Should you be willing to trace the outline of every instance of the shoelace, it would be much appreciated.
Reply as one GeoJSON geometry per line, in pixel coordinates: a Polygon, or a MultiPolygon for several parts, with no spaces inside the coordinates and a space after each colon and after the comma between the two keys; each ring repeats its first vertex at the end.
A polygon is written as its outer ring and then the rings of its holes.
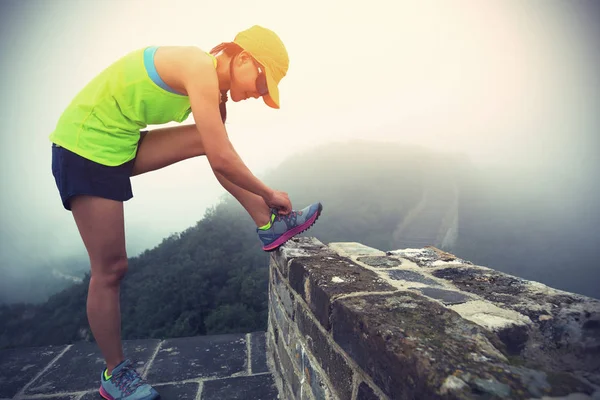
{"type": "Polygon", "coordinates": [[[294,210],[287,215],[283,215],[277,214],[276,219],[277,220],[281,220],[288,221],[291,219],[296,217],[296,213],[294,210]]]}
{"type": "Polygon", "coordinates": [[[287,222],[291,220],[293,217],[294,223],[298,215],[302,215],[302,211],[292,211],[287,215],[281,215],[276,211],[278,210],[273,210],[273,213],[277,214],[275,220],[283,220],[287,222]]]}
{"type": "Polygon", "coordinates": [[[133,393],[137,388],[143,384],[142,380],[137,371],[126,366],[118,372],[113,376],[113,380],[118,388],[126,395],[133,393]]]}

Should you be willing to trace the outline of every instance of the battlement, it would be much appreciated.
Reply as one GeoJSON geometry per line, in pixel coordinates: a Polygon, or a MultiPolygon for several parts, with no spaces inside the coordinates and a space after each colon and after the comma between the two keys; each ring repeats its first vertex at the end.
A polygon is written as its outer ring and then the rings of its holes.
{"type": "Polygon", "coordinates": [[[471,263],[432,247],[384,252],[355,243],[334,243],[327,246],[313,238],[296,238],[272,254],[270,265],[269,316],[267,339],[267,355],[278,389],[285,399],[337,399],[344,400],[409,399],[469,399],[492,398],[526,399],[547,398],[600,398],[600,302],[594,299],[553,289],[537,282],[528,281],[471,263]]]}

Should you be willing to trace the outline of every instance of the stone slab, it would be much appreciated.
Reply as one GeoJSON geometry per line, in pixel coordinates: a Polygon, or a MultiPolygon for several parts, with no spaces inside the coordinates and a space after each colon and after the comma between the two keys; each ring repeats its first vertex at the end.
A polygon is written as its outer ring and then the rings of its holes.
{"type": "Polygon", "coordinates": [[[250,334],[251,341],[251,370],[252,374],[262,373],[269,372],[266,357],[266,332],[254,332],[250,334]]]}
{"type": "Polygon", "coordinates": [[[473,264],[470,262],[459,258],[452,254],[436,248],[433,246],[424,246],[426,247],[413,249],[409,248],[385,252],[388,255],[399,256],[415,263],[420,267],[427,268],[433,267],[434,268],[442,266],[460,264],[473,264]]]}
{"type": "Polygon", "coordinates": [[[378,249],[373,248],[357,242],[332,242],[334,243],[329,243],[329,247],[337,253],[343,256],[353,257],[366,256],[385,256],[386,253],[378,249]]]}
{"type": "Polygon", "coordinates": [[[389,268],[398,267],[402,265],[402,260],[386,256],[364,256],[360,257],[357,257],[357,261],[361,262],[375,268],[389,268]]]}
{"type": "MultiPolygon", "coordinates": [[[[105,367],[105,362],[96,343],[90,342],[80,342],[73,345],[41,376],[32,383],[25,393],[29,395],[44,394],[52,394],[64,392],[76,392],[96,389],[99,385],[100,374],[105,367]]],[[[123,345],[124,356],[131,359],[138,372],[143,373],[145,366],[161,341],[152,339],[124,341],[123,345]]]]}
{"type": "Polygon", "coordinates": [[[97,389],[96,391],[92,391],[87,393],[82,396],[80,400],[101,400],[103,399],[101,395],[99,393],[97,389]]]}
{"type": "Polygon", "coordinates": [[[356,400],[380,400],[380,399],[374,392],[372,388],[365,383],[361,382],[358,388],[358,390],[356,400]]]}
{"type": "Polygon", "coordinates": [[[458,304],[464,303],[470,300],[470,297],[461,292],[443,289],[437,288],[426,287],[424,288],[415,288],[419,291],[426,296],[433,298],[442,302],[447,305],[458,304]]]}
{"type": "Polygon", "coordinates": [[[489,301],[502,303],[519,301],[519,297],[526,291],[525,281],[521,279],[508,275],[481,268],[467,267],[460,267],[458,266],[439,269],[431,272],[433,276],[450,281],[459,289],[480,296],[489,301]]]}
{"type": "Polygon", "coordinates": [[[269,374],[241,377],[237,377],[208,381],[204,382],[204,386],[201,397],[202,400],[277,400],[278,398],[278,392],[274,382],[273,377],[269,374]]]}
{"type": "Polygon", "coordinates": [[[225,335],[201,336],[167,339],[162,344],[160,349],[157,353],[147,377],[149,382],[154,383],[179,381],[188,379],[226,377],[236,373],[246,372],[247,366],[246,334],[227,334],[225,335]]]}
{"type": "Polygon", "coordinates": [[[50,362],[64,350],[66,346],[48,346],[44,347],[20,348],[0,350],[0,398],[12,398],[20,390],[44,368],[50,362]]]}
{"type": "Polygon", "coordinates": [[[391,279],[397,280],[401,280],[410,282],[414,282],[429,285],[439,286],[438,282],[417,272],[406,270],[390,270],[386,272],[391,279]]]}
{"type": "Polygon", "coordinates": [[[155,389],[159,392],[161,400],[195,400],[199,389],[199,383],[193,382],[188,382],[186,383],[173,383],[161,385],[154,385],[155,389]]]}

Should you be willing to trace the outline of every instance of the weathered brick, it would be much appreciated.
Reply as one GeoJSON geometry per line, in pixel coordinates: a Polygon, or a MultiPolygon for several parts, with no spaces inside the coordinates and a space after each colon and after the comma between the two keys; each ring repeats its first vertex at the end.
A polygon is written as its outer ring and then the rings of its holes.
{"type": "Polygon", "coordinates": [[[273,288],[277,294],[289,318],[293,321],[294,319],[294,298],[292,294],[288,288],[285,284],[277,269],[272,269],[271,271],[273,288]]]}
{"type": "Polygon", "coordinates": [[[316,400],[329,398],[331,397],[326,397],[326,393],[330,393],[330,388],[328,388],[324,378],[321,376],[320,372],[316,369],[306,351],[308,351],[301,335],[298,335],[292,343],[290,347],[291,356],[297,368],[302,372],[302,376],[307,384],[310,388],[316,400]]]}
{"type": "Polygon", "coordinates": [[[329,378],[333,388],[341,399],[350,399],[352,390],[352,380],[353,372],[346,362],[342,355],[337,352],[332,346],[326,335],[320,329],[318,323],[314,322],[307,314],[311,313],[298,301],[296,304],[296,322],[301,335],[307,338],[307,346],[308,348],[329,378]]]}
{"type": "Polygon", "coordinates": [[[285,277],[287,277],[289,268],[288,267],[287,262],[279,261],[279,257],[275,257],[272,253],[269,263],[269,268],[272,270],[277,270],[285,277]]]}
{"type": "MultiPolygon", "coordinates": [[[[450,375],[462,379],[474,393],[484,393],[488,396],[498,393],[507,393],[508,398],[523,399],[538,396],[533,393],[539,391],[537,382],[533,385],[530,377],[537,373],[525,368],[515,367],[507,364],[502,342],[492,333],[478,325],[463,319],[458,314],[435,301],[421,295],[406,291],[401,294],[383,295],[370,295],[340,299],[334,303],[332,314],[332,330],[334,340],[361,368],[387,396],[394,399],[439,398],[439,390],[450,375]]],[[[557,393],[567,393],[579,391],[589,394],[592,389],[576,379],[563,376],[554,379],[559,384],[543,383],[544,390],[549,389],[557,393]]]]}
{"type": "Polygon", "coordinates": [[[292,340],[290,344],[290,348],[291,356],[296,366],[301,371],[303,367],[302,360],[305,350],[304,346],[300,340],[301,335],[296,335],[292,340]]]}
{"type": "Polygon", "coordinates": [[[293,397],[293,393],[292,393],[290,388],[288,384],[284,385],[284,389],[285,395],[283,398],[287,400],[288,399],[292,400],[296,398],[293,397]]]}
{"type": "Polygon", "coordinates": [[[272,315],[281,331],[283,338],[288,345],[290,341],[290,329],[291,331],[290,323],[283,308],[282,304],[273,290],[269,291],[269,299],[271,304],[270,308],[272,312],[272,315]]]}
{"type": "Polygon", "coordinates": [[[331,398],[330,390],[325,382],[325,378],[321,376],[321,374],[315,367],[306,353],[305,352],[302,358],[303,362],[303,372],[305,380],[310,387],[313,395],[316,400],[323,400],[331,398]]]}
{"type": "MultiPolygon", "coordinates": [[[[444,312],[443,307],[423,297],[406,292],[400,297],[389,295],[374,295],[340,299],[334,303],[332,314],[333,338],[338,344],[373,380],[385,394],[395,399],[434,398],[436,388],[441,386],[443,379],[454,371],[458,363],[449,363],[438,353],[434,351],[436,362],[432,363],[429,358],[427,349],[434,346],[442,348],[451,339],[447,337],[436,337],[431,334],[435,331],[427,326],[434,320],[443,320],[438,316],[444,312]],[[434,376],[438,383],[428,383],[434,376]]],[[[446,335],[442,327],[440,334],[446,335]]]]}
{"type": "Polygon", "coordinates": [[[300,398],[300,393],[301,385],[300,378],[297,374],[295,370],[289,354],[283,340],[279,340],[277,346],[279,358],[281,364],[281,368],[283,379],[289,383],[294,396],[294,398],[300,398]]]}
{"type": "Polygon", "coordinates": [[[278,378],[283,385],[284,399],[294,399],[293,395],[290,388],[290,381],[287,381],[287,378],[283,371],[283,366],[281,360],[276,351],[273,350],[272,352],[274,368],[275,368],[274,377],[277,381],[278,378]]]}
{"type": "Polygon", "coordinates": [[[313,396],[312,398],[311,395],[312,393],[308,390],[302,390],[301,392],[301,396],[299,400],[313,400],[313,396]]]}
{"type": "Polygon", "coordinates": [[[356,400],[380,400],[380,398],[374,393],[373,389],[364,382],[361,382],[358,388],[358,392],[357,395],[356,400]]]}
{"type": "MultiPolygon", "coordinates": [[[[279,336],[279,329],[277,325],[275,316],[274,315],[274,311],[271,307],[269,310],[268,321],[268,330],[269,328],[268,334],[273,340],[276,346],[277,342],[278,344],[279,336]]],[[[269,343],[267,340],[267,344],[269,343]]]]}
{"type": "Polygon", "coordinates": [[[363,267],[351,260],[335,254],[326,256],[303,257],[292,261],[289,268],[289,282],[292,289],[299,293],[309,306],[311,310],[325,329],[329,330],[330,326],[329,317],[332,298],[340,295],[357,292],[372,292],[395,291],[395,288],[383,280],[374,272],[363,267]]]}
{"type": "Polygon", "coordinates": [[[267,353],[267,357],[272,363],[274,367],[274,371],[273,371],[275,378],[283,379],[281,368],[281,363],[278,356],[276,352],[276,345],[274,337],[271,332],[267,332],[266,339],[267,353]]]}

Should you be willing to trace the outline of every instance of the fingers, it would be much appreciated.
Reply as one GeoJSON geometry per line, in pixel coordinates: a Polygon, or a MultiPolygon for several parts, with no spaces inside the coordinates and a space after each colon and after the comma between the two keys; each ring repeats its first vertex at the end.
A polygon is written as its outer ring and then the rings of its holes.
{"type": "Polygon", "coordinates": [[[284,215],[288,215],[291,211],[291,207],[285,206],[283,206],[278,210],[279,214],[284,215]]]}
{"type": "Polygon", "coordinates": [[[282,215],[286,215],[290,213],[292,211],[292,207],[291,202],[289,198],[288,193],[280,191],[279,191],[275,197],[273,202],[275,207],[278,211],[278,214],[282,215]],[[279,198],[276,197],[278,196],[279,198]]]}
{"type": "Polygon", "coordinates": [[[284,204],[278,208],[278,213],[282,215],[287,215],[291,212],[292,208],[290,203],[286,204],[284,204]]]}

